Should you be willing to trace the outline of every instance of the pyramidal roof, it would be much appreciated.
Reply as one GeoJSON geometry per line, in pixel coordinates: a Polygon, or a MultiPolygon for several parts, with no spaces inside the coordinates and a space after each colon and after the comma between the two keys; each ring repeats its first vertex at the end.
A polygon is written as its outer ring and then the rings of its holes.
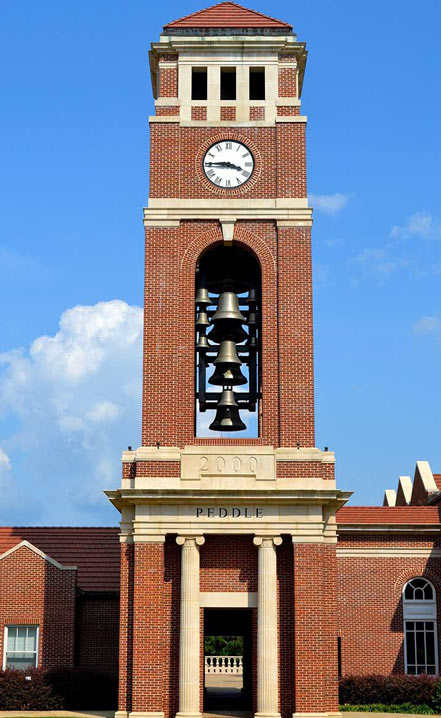
{"type": "Polygon", "coordinates": [[[234,2],[222,2],[171,22],[164,26],[164,30],[173,29],[198,28],[250,28],[279,30],[283,29],[290,33],[292,26],[286,23],[258,12],[254,10],[248,9],[234,2]]]}

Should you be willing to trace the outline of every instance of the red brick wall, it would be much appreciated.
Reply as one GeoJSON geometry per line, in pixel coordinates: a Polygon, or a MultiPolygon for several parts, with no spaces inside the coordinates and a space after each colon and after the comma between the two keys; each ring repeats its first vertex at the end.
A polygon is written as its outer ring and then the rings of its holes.
{"type": "Polygon", "coordinates": [[[177,68],[165,68],[160,66],[159,75],[159,97],[171,97],[176,98],[178,95],[178,72],[177,68]]]}
{"type": "Polygon", "coordinates": [[[223,121],[235,121],[236,119],[236,107],[234,106],[222,106],[220,109],[220,120],[223,121]]]}
{"type": "MultiPolygon", "coordinates": [[[[404,672],[404,648],[402,590],[406,582],[414,576],[426,576],[434,584],[438,594],[438,621],[440,621],[441,559],[393,557],[338,557],[338,588],[339,630],[341,641],[342,675],[375,673],[383,674],[404,672]]],[[[385,548],[395,546],[428,546],[428,537],[407,537],[398,535],[390,539],[384,536],[358,537],[346,537],[338,546],[369,547],[381,546],[385,548]]]]}
{"type": "MultiPolygon", "coordinates": [[[[211,198],[216,195],[225,196],[226,190],[219,189],[203,177],[199,170],[202,160],[203,151],[215,142],[227,138],[236,139],[249,144],[255,159],[255,182],[250,180],[242,187],[228,193],[228,197],[241,196],[245,198],[296,197],[306,197],[305,123],[280,123],[273,127],[216,128],[212,127],[180,127],[178,123],[151,123],[150,175],[150,197],[180,197],[184,199],[199,198],[211,198]]],[[[205,119],[205,107],[192,107],[193,119],[205,119]]],[[[265,108],[252,108],[260,113],[254,119],[262,119],[260,110],[265,108]]]]}
{"type": "Polygon", "coordinates": [[[207,107],[205,106],[192,106],[191,111],[191,119],[194,120],[199,121],[197,120],[202,121],[207,119],[207,107]]]}
{"type": "Polygon", "coordinates": [[[105,672],[115,676],[118,672],[118,641],[119,619],[119,597],[99,598],[97,596],[91,597],[86,596],[79,598],[77,603],[76,644],[76,657],[75,664],[80,668],[105,672]]]}
{"type": "Polygon", "coordinates": [[[200,590],[206,592],[235,592],[239,591],[252,592],[257,591],[257,548],[253,543],[252,536],[233,536],[223,535],[216,536],[206,535],[205,542],[200,551],[200,590]]]}
{"type": "Polygon", "coordinates": [[[22,547],[0,561],[0,656],[3,656],[4,625],[36,625],[40,626],[39,645],[39,666],[49,668],[61,666],[72,668],[74,661],[75,605],[76,571],[60,570],[26,547],[22,547]]]}
{"type": "Polygon", "coordinates": [[[279,97],[287,97],[292,98],[297,96],[297,71],[295,67],[285,66],[279,66],[278,82],[279,92],[279,97]]]}
{"type": "Polygon", "coordinates": [[[321,712],[338,710],[337,630],[337,617],[335,609],[335,599],[337,587],[337,578],[335,544],[294,544],[294,643],[295,661],[294,684],[294,703],[296,712],[321,712]]]}
{"type": "MultiPolygon", "coordinates": [[[[260,262],[262,271],[262,395],[261,442],[277,446],[314,445],[313,368],[312,343],[312,286],[309,230],[302,228],[277,228],[272,221],[237,221],[234,237],[255,252],[260,262]]],[[[194,282],[196,262],[202,250],[221,239],[221,232],[217,222],[183,221],[178,228],[146,229],[146,276],[145,299],[143,445],[155,445],[158,440],[164,445],[181,446],[195,443],[194,434],[194,282]]],[[[217,444],[249,443],[238,438],[216,439],[217,444]]]]}

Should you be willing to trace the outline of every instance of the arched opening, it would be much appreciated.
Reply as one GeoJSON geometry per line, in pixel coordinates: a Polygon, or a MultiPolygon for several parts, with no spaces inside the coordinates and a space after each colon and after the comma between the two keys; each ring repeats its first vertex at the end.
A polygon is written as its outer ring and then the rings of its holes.
{"type": "Polygon", "coordinates": [[[424,577],[415,577],[406,583],[403,589],[403,615],[405,642],[405,673],[415,675],[424,673],[431,675],[438,674],[437,626],[436,613],[436,594],[433,585],[424,577]]]}
{"type": "Polygon", "coordinates": [[[246,436],[258,436],[258,404],[260,397],[259,363],[261,335],[260,309],[261,305],[261,272],[258,260],[250,250],[242,245],[236,243],[230,246],[216,244],[207,249],[199,258],[196,271],[195,325],[196,377],[196,435],[208,436],[212,433],[246,431],[246,436]],[[202,416],[207,412],[215,412],[207,422],[202,416]]]}

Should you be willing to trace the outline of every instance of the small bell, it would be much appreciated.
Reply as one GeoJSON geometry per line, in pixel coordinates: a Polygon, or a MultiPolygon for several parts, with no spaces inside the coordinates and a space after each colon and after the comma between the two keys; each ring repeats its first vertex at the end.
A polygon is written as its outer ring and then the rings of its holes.
{"type": "Polygon", "coordinates": [[[200,334],[199,339],[196,345],[196,348],[200,351],[205,351],[209,349],[210,347],[207,338],[204,334],[200,334]]]}
{"type": "Polygon", "coordinates": [[[204,311],[200,311],[197,318],[196,323],[196,327],[200,328],[204,327],[208,327],[210,323],[208,319],[207,313],[204,311]]]}
{"type": "Polygon", "coordinates": [[[217,405],[216,416],[212,423],[210,424],[209,429],[215,431],[237,431],[246,429],[246,426],[240,418],[238,405],[234,398],[234,392],[230,389],[224,389],[220,400],[217,405]]]}
{"type": "Polygon", "coordinates": [[[209,296],[207,289],[203,288],[199,288],[196,295],[195,304],[202,306],[207,306],[214,303],[213,302],[209,296]]]}
{"type": "Polygon", "coordinates": [[[252,349],[257,349],[258,347],[258,341],[256,337],[255,336],[251,336],[248,341],[246,346],[252,349]]]}
{"type": "Polygon", "coordinates": [[[247,303],[256,303],[257,301],[257,297],[256,290],[254,289],[250,289],[248,295],[247,300],[246,298],[247,303]]]}
{"type": "Polygon", "coordinates": [[[256,326],[257,324],[257,317],[255,311],[250,311],[247,322],[248,326],[256,326]]]}

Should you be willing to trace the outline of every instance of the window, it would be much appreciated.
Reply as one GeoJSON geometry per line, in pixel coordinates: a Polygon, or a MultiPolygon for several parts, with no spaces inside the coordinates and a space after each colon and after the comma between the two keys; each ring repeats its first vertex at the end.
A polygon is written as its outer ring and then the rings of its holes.
{"type": "Polygon", "coordinates": [[[420,577],[409,580],[403,590],[403,609],[405,644],[405,672],[412,675],[424,673],[434,675],[438,673],[437,639],[436,620],[436,598],[434,588],[428,580],[420,577]]]}
{"type": "Polygon", "coordinates": [[[265,100],[265,68],[250,67],[249,76],[249,100],[265,100]]]}
{"type": "Polygon", "coordinates": [[[5,626],[4,656],[3,667],[6,668],[25,669],[31,667],[37,667],[38,643],[38,626],[5,626]]]}
{"type": "Polygon", "coordinates": [[[236,100],[236,68],[226,67],[228,68],[221,68],[221,75],[220,100],[236,100]]]}
{"type": "Polygon", "coordinates": [[[207,68],[193,67],[192,70],[192,91],[191,100],[207,100],[207,68]]]}

